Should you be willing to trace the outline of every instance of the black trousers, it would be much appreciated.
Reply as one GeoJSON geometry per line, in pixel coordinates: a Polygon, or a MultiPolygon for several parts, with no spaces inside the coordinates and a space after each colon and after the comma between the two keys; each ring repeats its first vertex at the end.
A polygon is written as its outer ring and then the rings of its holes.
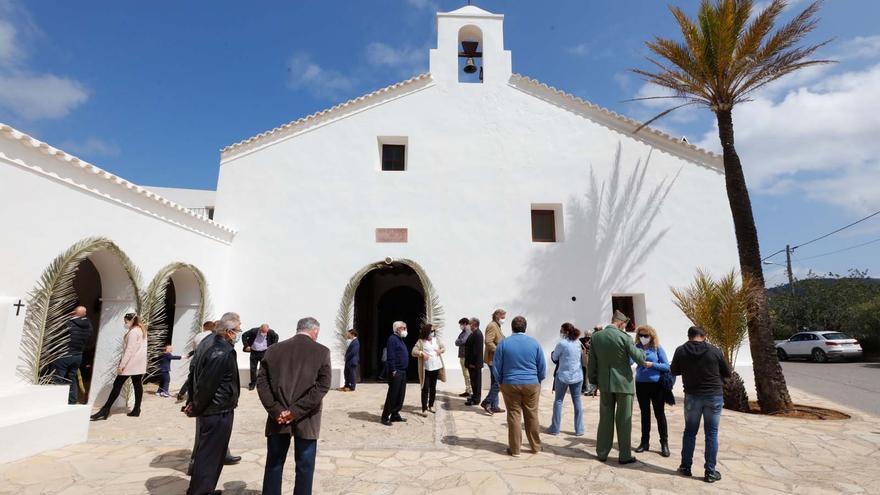
{"type": "Polygon", "coordinates": [[[356,378],[358,365],[346,363],[344,369],[344,385],[352,390],[356,390],[356,384],[357,380],[356,378]]]}
{"type": "Polygon", "coordinates": [[[62,357],[52,364],[54,377],[53,383],[58,384],[65,384],[69,385],[69,389],[68,404],[72,405],[78,403],[78,386],[77,373],[82,361],[82,354],[78,354],[62,357]]]}
{"type": "Polygon", "coordinates": [[[266,351],[253,351],[253,349],[250,353],[250,381],[249,386],[255,385],[257,380],[257,374],[258,366],[261,362],[266,351]]]}
{"type": "Polygon", "coordinates": [[[392,417],[398,416],[402,408],[404,402],[406,390],[406,371],[396,371],[393,375],[388,377],[388,390],[382,414],[382,419],[386,420],[392,417]]]}
{"type": "Polygon", "coordinates": [[[472,389],[473,394],[471,398],[471,402],[479,404],[481,400],[482,382],[482,368],[468,368],[472,389]]]}
{"type": "Polygon", "coordinates": [[[214,493],[223,467],[223,463],[233,428],[234,412],[229,412],[199,417],[197,423],[198,448],[195,453],[192,476],[187,495],[210,495],[214,493]]]}
{"type": "Polygon", "coordinates": [[[664,392],[661,384],[652,382],[636,382],[636,395],[641,415],[641,442],[646,443],[649,441],[651,428],[651,410],[652,406],[657,423],[659,436],[661,442],[666,442],[668,439],[668,429],[665,413],[664,392]]]}
{"type": "Polygon", "coordinates": [[[99,411],[103,413],[109,413],[112,406],[119,396],[122,388],[126,380],[131,379],[135,397],[135,402],[133,410],[139,412],[140,410],[143,394],[142,375],[117,375],[113,383],[111,391],[105,403],[99,411]]]}
{"type": "Polygon", "coordinates": [[[423,412],[429,407],[433,407],[436,399],[436,386],[440,370],[440,369],[431,371],[425,370],[424,373],[424,381],[421,390],[421,403],[423,412]]]}

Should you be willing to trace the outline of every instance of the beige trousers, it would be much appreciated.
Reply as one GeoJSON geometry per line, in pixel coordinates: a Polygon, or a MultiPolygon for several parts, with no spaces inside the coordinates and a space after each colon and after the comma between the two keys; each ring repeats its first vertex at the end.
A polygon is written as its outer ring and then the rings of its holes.
{"type": "Polygon", "coordinates": [[[540,384],[517,385],[501,384],[501,391],[507,411],[507,417],[509,448],[512,454],[519,454],[522,443],[522,421],[524,417],[526,436],[532,450],[536,453],[541,451],[541,443],[539,433],[539,414],[540,384]]]}
{"type": "Polygon", "coordinates": [[[470,375],[465,365],[465,358],[459,358],[466,388],[466,392],[469,396],[473,394],[472,387],[470,379],[470,375]]]}

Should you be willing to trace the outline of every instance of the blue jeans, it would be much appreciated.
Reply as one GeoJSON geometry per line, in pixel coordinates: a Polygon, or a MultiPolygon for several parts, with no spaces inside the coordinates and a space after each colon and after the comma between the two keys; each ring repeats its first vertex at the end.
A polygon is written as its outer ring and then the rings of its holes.
{"type": "Polygon", "coordinates": [[[77,354],[63,357],[55,361],[52,366],[54,374],[54,378],[53,382],[56,384],[69,384],[69,389],[68,404],[72,405],[78,403],[78,386],[77,373],[82,361],[82,354],[77,354]]]}
{"type": "MultiPolygon", "coordinates": [[[[274,434],[267,437],[267,455],[262,490],[263,495],[281,495],[283,469],[290,446],[291,434],[274,434]]],[[[295,473],[294,495],[311,494],[313,482],[317,445],[317,440],[302,439],[294,437],[295,473]]]]}
{"type": "Polygon", "coordinates": [[[493,365],[489,365],[490,379],[490,388],[485,399],[482,401],[481,405],[486,404],[493,409],[499,409],[499,400],[500,386],[495,378],[494,367],[493,365]]]}
{"type": "Polygon", "coordinates": [[[554,435],[559,434],[561,426],[562,407],[566,392],[570,393],[574,408],[574,417],[575,433],[578,437],[584,434],[583,419],[583,412],[581,400],[581,390],[583,381],[570,384],[564,384],[557,382],[555,390],[555,398],[551,425],[549,429],[549,433],[554,435]]]}
{"type": "Polygon", "coordinates": [[[170,372],[162,371],[160,374],[160,384],[158,390],[158,394],[163,392],[167,394],[169,392],[170,378],[170,372]]]}
{"type": "Polygon", "coordinates": [[[685,422],[685,427],[683,435],[683,443],[681,455],[681,466],[689,468],[692,466],[697,433],[702,419],[704,423],[705,447],[705,458],[704,471],[715,471],[718,448],[718,432],[723,402],[723,396],[701,396],[685,394],[684,408],[685,422]]]}

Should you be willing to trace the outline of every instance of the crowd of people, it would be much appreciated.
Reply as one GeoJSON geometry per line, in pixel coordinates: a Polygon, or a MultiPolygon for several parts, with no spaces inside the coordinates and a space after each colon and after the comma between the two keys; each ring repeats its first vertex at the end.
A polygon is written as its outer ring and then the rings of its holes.
{"type": "MultiPolygon", "coordinates": [[[[280,494],[283,468],[292,442],[296,468],[294,494],[311,493],[323,401],[331,382],[330,350],[317,342],[321,324],[311,316],[297,321],[296,336],[280,342],[277,333],[265,324],[242,333],[239,314],[228,312],[217,322],[208,321],[194,338],[187,379],[177,396],[186,402],[181,411],[196,419],[196,430],[189,471],[189,495],[214,494],[223,466],[238,462],[242,457],[230,455],[229,444],[241,388],[235,346],[241,339],[244,352],[250,353],[250,390],[256,389],[266,413],[267,452],[262,494],[280,494]]],[[[688,341],[677,348],[670,362],[652,326],[638,326],[634,339],[626,332],[630,318],[616,310],[611,324],[584,333],[569,322],[561,326],[559,340],[551,353],[554,400],[552,418],[545,434],[560,435],[565,397],[571,396],[575,436],[585,435],[582,396],[599,394],[599,419],[596,438],[596,457],[606,463],[617,432],[619,464],[635,463],[631,443],[633,397],[641,411],[641,437],[635,452],[649,452],[653,417],[656,422],[661,456],[670,457],[665,406],[674,403],[672,391],[676,375],[683,378],[685,424],[679,474],[691,476],[697,432],[703,422],[705,441],[704,481],[713,482],[722,479],[716,467],[718,429],[723,401],[722,382],[732,372],[719,349],[706,342],[704,329],[695,326],[688,329],[688,341]]],[[[544,350],[536,339],[526,335],[527,321],[522,315],[511,319],[509,336],[503,332],[507,312],[498,308],[483,332],[478,318],[461,318],[455,344],[466,390],[460,394],[465,406],[479,406],[487,416],[506,412],[509,456],[520,457],[524,432],[531,452],[542,452],[539,413],[541,386],[548,373],[544,350]],[[490,382],[486,398],[482,398],[482,368],[488,367],[490,382]],[[506,408],[500,408],[499,394],[506,408]]],[[[407,421],[402,415],[410,356],[417,358],[422,415],[436,412],[437,382],[446,382],[445,347],[431,323],[420,326],[418,343],[407,349],[408,324],[397,320],[386,343],[384,373],[388,387],[380,422],[387,426],[407,421]]],[[[139,417],[147,362],[147,337],[137,314],[125,314],[124,347],[109,396],[91,420],[106,420],[126,381],[131,380],[134,391],[134,406],[127,416],[139,417]]],[[[77,403],[75,371],[82,361],[82,350],[92,331],[84,307],[76,307],[68,326],[68,352],[53,365],[57,383],[70,383],[70,403],[77,403]]],[[[343,393],[356,391],[360,348],[355,328],[350,330],[345,357],[343,393]]],[[[159,357],[160,395],[167,398],[171,360],[180,359],[169,345],[159,357]]]]}

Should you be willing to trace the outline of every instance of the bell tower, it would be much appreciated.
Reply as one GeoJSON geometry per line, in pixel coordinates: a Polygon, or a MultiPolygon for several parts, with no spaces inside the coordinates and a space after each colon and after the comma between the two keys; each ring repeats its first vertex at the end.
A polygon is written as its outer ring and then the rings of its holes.
{"type": "Polygon", "coordinates": [[[511,52],[504,49],[503,38],[503,15],[490,13],[473,5],[469,5],[448,13],[441,12],[437,13],[437,31],[438,35],[437,48],[430,49],[430,74],[437,83],[462,84],[470,83],[495,85],[507,83],[512,73],[511,52]]]}

